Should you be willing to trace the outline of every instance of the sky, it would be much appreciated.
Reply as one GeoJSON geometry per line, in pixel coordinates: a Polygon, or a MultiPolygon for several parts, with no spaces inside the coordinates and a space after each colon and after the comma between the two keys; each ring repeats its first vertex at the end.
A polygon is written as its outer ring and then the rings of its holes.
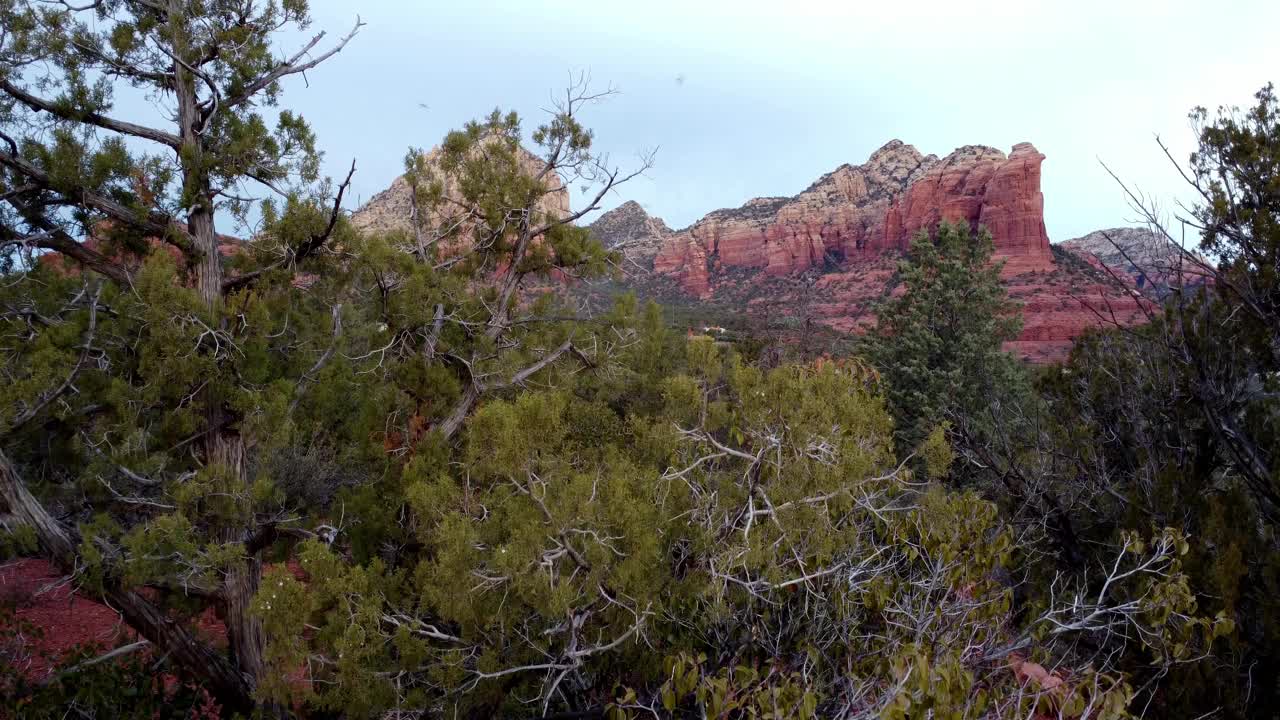
{"type": "MultiPolygon", "coordinates": [[[[657,149],[655,167],[604,200],[604,210],[633,199],[677,229],[720,207],[735,207],[752,197],[795,194],[841,163],[861,163],[877,148],[895,137],[940,157],[967,143],[1009,149],[1028,140],[1047,156],[1042,172],[1047,229],[1054,242],[1137,220],[1101,162],[1170,211],[1186,190],[1154,139],[1159,136],[1184,160],[1195,140],[1186,115],[1193,106],[1251,105],[1253,93],[1268,81],[1280,80],[1280,3],[1273,0],[1013,2],[844,2],[480,0],[457,2],[386,0],[312,0],[313,28],[337,39],[359,18],[366,24],[341,54],[286,86],[285,103],[303,113],[318,134],[328,174],[341,177],[353,157],[359,165],[353,188],[357,201],[367,200],[400,174],[407,147],[432,147],[450,130],[497,107],[518,111],[530,132],[543,118],[554,92],[562,92],[572,73],[588,72],[596,88],[618,90],[608,101],[585,108],[582,120],[595,131],[595,146],[623,169],[635,166],[643,152],[657,149]]],[[[575,187],[575,210],[584,198],[575,187]]]]}

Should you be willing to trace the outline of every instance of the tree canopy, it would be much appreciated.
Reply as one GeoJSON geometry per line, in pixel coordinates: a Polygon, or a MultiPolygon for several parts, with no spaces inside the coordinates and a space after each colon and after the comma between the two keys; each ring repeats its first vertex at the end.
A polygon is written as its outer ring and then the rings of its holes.
{"type": "Polygon", "coordinates": [[[79,592],[118,610],[129,635],[118,647],[80,648],[40,678],[24,669],[35,650],[19,610],[0,609],[0,695],[23,716],[221,717],[902,718],[1265,716],[1274,702],[1276,627],[1277,401],[1280,124],[1269,86],[1249,112],[1196,113],[1201,143],[1185,174],[1204,200],[1187,219],[1202,229],[1211,282],[1176,289],[1147,327],[1094,333],[1060,366],[1032,372],[1000,349],[1019,329],[985,230],[945,224],[914,239],[863,356],[754,363],[733,342],[669,329],[658,306],[624,295],[594,313],[578,300],[574,284],[610,275],[617,259],[578,222],[652,161],[621,170],[599,152],[582,112],[603,97],[578,79],[532,130],[518,113],[497,110],[404,157],[409,220],[401,230],[358,231],[342,202],[351,178],[322,179],[318,138],[284,102],[286,80],[336,56],[362,27],[281,50],[277,39],[310,23],[305,2],[104,0],[82,4],[0,0],[0,352],[0,552],[54,562],[79,592]],[[119,114],[125,94],[140,93],[172,112],[151,124],[119,114]],[[589,188],[581,208],[561,203],[567,186],[589,188]],[[229,218],[245,238],[219,231],[229,218]]]}

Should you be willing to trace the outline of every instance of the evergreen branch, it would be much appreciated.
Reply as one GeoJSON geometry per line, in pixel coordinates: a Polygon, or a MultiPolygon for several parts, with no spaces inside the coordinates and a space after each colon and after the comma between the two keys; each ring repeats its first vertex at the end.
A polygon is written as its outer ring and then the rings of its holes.
{"type": "Polygon", "coordinates": [[[72,39],[71,45],[82,54],[100,63],[107,67],[101,70],[104,74],[119,75],[149,82],[167,84],[171,83],[171,76],[167,73],[151,70],[147,70],[137,67],[120,63],[90,46],[72,39]]]}
{"type": "Polygon", "coordinates": [[[89,306],[89,319],[88,324],[81,347],[82,351],[74,366],[63,381],[58,387],[48,391],[38,399],[24,412],[15,417],[6,431],[10,433],[18,429],[36,417],[53,401],[69,389],[83,367],[92,349],[92,344],[97,328],[97,301],[101,291],[100,285],[91,298],[89,306]]]}
{"type": "Polygon", "coordinates": [[[162,144],[177,150],[182,144],[179,137],[170,133],[138,124],[108,117],[96,112],[78,112],[26,92],[6,79],[0,78],[0,89],[19,102],[38,112],[43,111],[69,122],[81,122],[90,124],[100,128],[162,144]]]}
{"type": "Polygon", "coordinates": [[[54,251],[73,260],[90,269],[97,272],[123,286],[131,285],[132,278],[125,268],[92,249],[72,238],[69,234],[50,223],[48,228],[38,233],[18,237],[6,244],[19,244],[29,247],[54,251]]]}
{"type": "Polygon", "coordinates": [[[598,208],[600,203],[608,192],[625,183],[641,175],[651,167],[651,162],[647,159],[640,168],[622,177],[618,177],[618,170],[609,171],[606,180],[603,185],[583,208],[562,218],[548,222],[531,231],[531,235],[535,237],[542,235],[554,228],[560,226],[570,224],[598,208]]]}
{"type": "Polygon", "coordinates": [[[437,346],[440,334],[443,328],[444,316],[444,305],[439,303],[435,307],[432,328],[423,345],[422,354],[427,360],[431,360],[435,358],[437,346]]]}
{"type": "Polygon", "coordinates": [[[81,436],[85,446],[89,448],[92,452],[107,462],[111,464],[116,471],[127,479],[139,485],[147,487],[152,487],[160,485],[162,481],[143,476],[116,462],[105,453],[96,445],[90,441],[88,435],[82,432],[81,436]]]}
{"type": "Polygon", "coordinates": [[[67,10],[71,12],[81,12],[100,8],[102,4],[102,0],[94,0],[87,4],[78,6],[72,4],[66,0],[41,0],[41,2],[48,4],[57,4],[61,5],[67,10]]]}
{"type": "Polygon", "coordinates": [[[56,188],[50,175],[44,170],[14,153],[0,151],[0,165],[8,167],[25,177],[31,183],[56,192],[60,195],[59,205],[81,205],[98,211],[113,219],[173,245],[190,258],[197,254],[190,241],[186,230],[169,215],[153,211],[140,216],[138,212],[98,192],[83,186],[66,189],[56,188]]]}
{"type": "Polygon", "coordinates": [[[337,303],[331,309],[332,323],[332,342],[317,361],[298,381],[293,399],[290,405],[290,415],[295,411],[308,386],[314,383],[316,374],[329,362],[335,352],[342,335],[341,303],[337,303]]]}
{"type": "Polygon", "coordinates": [[[329,219],[323,232],[312,234],[308,239],[292,250],[284,257],[262,268],[224,280],[222,284],[222,294],[228,294],[251,284],[270,271],[291,264],[295,266],[320,249],[331,236],[341,215],[342,200],[349,187],[356,168],[356,161],[353,159],[349,172],[339,188],[333,203],[329,219]]]}

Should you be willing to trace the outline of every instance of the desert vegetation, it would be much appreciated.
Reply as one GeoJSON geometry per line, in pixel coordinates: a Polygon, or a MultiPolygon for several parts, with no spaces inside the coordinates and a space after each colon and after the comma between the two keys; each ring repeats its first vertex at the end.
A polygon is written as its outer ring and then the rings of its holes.
{"type": "MultiPolygon", "coordinates": [[[[432,154],[406,153],[404,227],[361,230],[347,217],[350,176],[321,178],[318,139],[281,93],[280,80],[335,61],[363,26],[280,55],[280,37],[310,24],[305,3],[294,0],[87,0],[82,4],[0,0],[0,563],[39,559],[54,566],[76,593],[118,612],[122,640],[41,656],[40,628],[23,619],[26,598],[0,592],[0,717],[599,718],[1268,718],[1280,699],[1280,127],[1280,104],[1268,85],[1247,110],[1193,111],[1199,149],[1179,167],[1200,201],[1183,218],[1201,232],[1201,248],[1146,301],[1147,323],[1098,329],[1079,340],[1064,363],[1028,367],[1002,349],[1020,326],[985,229],[944,223],[914,236],[869,334],[826,347],[750,337],[749,326],[690,332],[686,317],[621,291],[593,312],[579,290],[619,279],[620,254],[589,234],[582,219],[653,161],[618,167],[594,148],[587,112],[601,96],[586,80],[572,82],[544,118],[496,110],[446,135],[432,154]],[[175,113],[153,127],[114,115],[115,92],[161,96],[175,113]],[[221,233],[222,222],[254,219],[250,238],[221,233]],[[585,205],[567,208],[563,187],[590,187],[585,205]]],[[[1163,217],[1137,202],[1158,234],[1163,217]]]]}

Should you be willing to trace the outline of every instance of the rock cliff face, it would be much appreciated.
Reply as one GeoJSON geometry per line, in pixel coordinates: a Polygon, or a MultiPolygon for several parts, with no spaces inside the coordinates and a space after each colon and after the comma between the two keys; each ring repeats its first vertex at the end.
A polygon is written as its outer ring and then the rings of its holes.
{"type": "Polygon", "coordinates": [[[629,201],[603,214],[588,226],[592,234],[608,248],[622,252],[625,258],[645,270],[652,270],[655,257],[663,243],[673,232],[661,218],[649,216],[636,201],[629,201]]]}
{"type": "Polygon", "coordinates": [[[1108,268],[1118,274],[1131,278],[1137,288],[1160,295],[1177,286],[1202,284],[1205,280],[1204,264],[1206,260],[1189,248],[1186,252],[1164,237],[1146,228],[1113,228],[1093,232],[1081,237],[1063,241],[1061,246],[1088,261],[1108,268]]]}
{"type": "Polygon", "coordinates": [[[842,165],[793,198],[757,198],[736,209],[715,211],[665,240],[655,259],[654,272],[679,278],[685,291],[703,298],[713,293],[717,276],[731,268],[752,268],[773,276],[782,276],[816,267],[836,268],[892,250],[904,250],[915,232],[934,228],[941,220],[986,226],[994,236],[998,255],[1013,271],[1047,270],[1052,263],[1043,217],[1043,196],[1040,190],[1040,165],[1044,158],[1029,142],[1016,145],[1010,155],[986,146],[964,146],[940,160],[896,139],[874,152],[864,165],[842,165]]]}
{"type": "Polygon", "coordinates": [[[655,259],[655,273],[680,277],[682,287],[701,298],[709,295],[716,275],[730,268],[759,269],[772,276],[782,276],[816,267],[835,267],[853,259],[875,255],[898,244],[887,237],[884,222],[891,203],[939,162],[935,156],[925,156],[910,145],[894,140],[875,152],[862,166],[844,165],[825,175],[801,193],[791,198],[757,198],[737,209],[716,210],[665,241],[655,259]],[[705,267],[694,267],[700,260],[705,267]]]}
{"type": "Polygon", "coordinates": [[[1006,262],[1006,273],[1050,269],[1052,263],[1043,214],[1044,199],[1040,187],[1040,167],[1044,157],[1029,143],[1019,143],[1008,157],[996,149],[983,146],[967,146],[959,148],[907,189],[903,196],[890,207],[885,223],[887,243],[903,250],[917,232],[934,228],[942,221],[966,223],[973,227],[986,227],[994,238],[997,258],[1006,262]]]}
{"type": "Polygon", "coordinates": [[[1146,320],[1135,284],[1113,278],[1097,263],[1051,247],[1044,223],[1044,199],[1040,184],[1043,156],[1029,143],[1016,144],[1008,155],[990,146],[963,146],[940,160],[896,139],[875,152],[864,165],[839,167],[793,198],[757,198],[736,209],[715,211],[664,240],[653,262],[653,286],[667,285],[669,302],[679,293],[712,304],[745,308],[749,315],[772,322],[781,318],[821,324],[840,331],[862,332],[874,322],[874,303],[895,290],[896,261],[917,232],[933,230],[943,220],[988,228],[994,238],[996,261],[1003,263],[1002,278],[1011,297],[1023,305],[1024,332],[1006,348],[1028,361],[1043,362],[1064,358],[1074,338],[1088,328],[1109,322],[1133,324],[1146,320]]]}
{"type": "MultiPolygon", "coordinates": [[[[631,201],[601,215],[589,228],[606,246],[623,251],[627,286],[674,305],[683,305],[693,315],[721,312],[772,328],[824,326],[839,332],[863,332],[874,323],[875,302],[898,291],[895,266],[914,235],[946,221],[986,227],[994,236],[996,261],[1003,263],[1002,278],[1011,297],[1023,305],[1024,330],[1007,348],[1029,362],[1061,360],[1079,333],[1105,323],[1136,324],[1146,319],[1138,278],[1124,270],[1115,278],[1107,270],[1112,261],[1093,257],[1100,246],[1083,238],[1071,245],[1076,251],[1050,245],[1044,222],[1044,200],[1040,184],[1043,156],[1029,143],[1016,144],[1009,154],[987,146],[963,146],[940,160],[896,139],[877,150],[861,165],[841,165],[795,196],[752,199],[739,208],[717,210],[678,232],[631,201]]],[[[353,215],[355,226],[368,231],[412,231],[408,183],[401,177],[353,215]]],[[[556,177],[542,209],[563,215],[569,213],[568,194],[556,177]]],[[[537,158],[527,155],[530,170],[537,168],[537,158]]]]}

